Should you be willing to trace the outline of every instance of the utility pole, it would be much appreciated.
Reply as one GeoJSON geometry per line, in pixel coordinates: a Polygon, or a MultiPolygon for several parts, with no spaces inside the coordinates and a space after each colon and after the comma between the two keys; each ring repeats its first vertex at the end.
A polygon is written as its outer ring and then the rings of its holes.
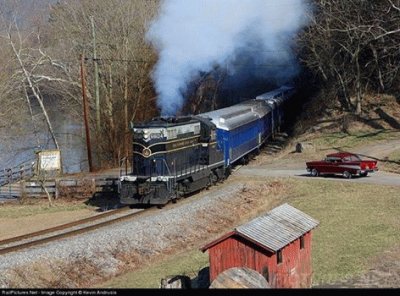
{"type": "Polygon", "coordinates": [[[85,55],[81,54],[80,59],[81,77],[82,91],[83,105],[84,121],[85,127],[86,141],[88,158],[89,170],[91,173],[93,170],[91,153],[90,132],[88,122],[88,105],[86,93],[86,83],[84,65],[84,56],[85,55]]]}
{"type": "MultiPolygon", "coordinates": [[[[129,131],[128,110],[128,61],[126,61],[125,64],[125,71],[124,92],[124,117],[125,123],[124,142],[124,146],[123,144],[124,150],[124,155],[127,156],[128,154],[128,136],[127,136],[129,131]]],[[[128,40],[126,39],[125,38],[124,43],[125,57],[128,58],[128,40]]]]}
{"type": "Polygon", "coordinates": [[[96,42],[96,34],[95,29],[94,20],[93,16],[90,16],[91,24],[92,28],[93,46],[93,56],[94,68],[95,88],[95,100],[96,120],[96,127],[98,134],[100,131],[100,107],[99,90],[98,63],[97,59],[96,42]]]}

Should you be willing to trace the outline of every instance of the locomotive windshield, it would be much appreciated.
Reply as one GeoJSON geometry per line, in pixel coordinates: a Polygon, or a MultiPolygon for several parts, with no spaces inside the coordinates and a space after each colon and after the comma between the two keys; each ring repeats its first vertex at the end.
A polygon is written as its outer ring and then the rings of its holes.
{"type": "Polygon", "coordinates": [[[165,129],[155,128],[151,129],[147,128],[134,128],[133,131],[133,139],[135,140],[147,142],[151,140],[153,140],[162,139],[166,137],[166,131],[165,129]]]}

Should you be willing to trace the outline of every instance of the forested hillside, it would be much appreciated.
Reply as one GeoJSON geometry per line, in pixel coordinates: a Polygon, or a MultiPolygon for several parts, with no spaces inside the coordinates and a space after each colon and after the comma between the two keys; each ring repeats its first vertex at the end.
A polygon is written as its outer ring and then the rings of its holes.
{"type": "MultiPolygon", "coordinates": [[[[130,152],[129,122],[146,120],[159,114],[154,86],[151,75],[160,55],[154,44],[149,44],[146,34],[153,21],[158,18],[163,4],[174,1],[146,0],[113,0],[23,1],[5,0],[0,2],[0,136],[9,140],[30,135],[44,129],[49,133],[48,147],[58,147],[57,137],[53,130],[54,120],[48,116],[49,110],[72,116],[82,122],[82,78],[86,83],[85,90],[90,106],[90,126],[98,166],[114,165],[130,152]]],[[[294,0],[293,5],[300,3],[305,8],[301,28],[290,45],[300,66],[300,70],[293,81],[310,97],[316,98],[321,106],[339,103],[342,111],[357,114],[363,114],[363,99],[366,95],[375,96],[378,104],[382,93],[399,96],[400,38],[400,0],[352,0],[294,0]]],[[[208,72],[195,74],[184,96],[188,99],[181,110],[176,110],[178,114],[199,112],[205,106],[212,109],[224,105],[224,81],[231,80],[229,68],[218,65],[208,72]]],[[[253,65],[253,61],[243,59],[242,63],[253,65]]],[[[291,22],[282,15],[281,21],[291,22]]],[[[191,40],[179,40],[190,44],[191,40]]],[[[258,87],[250,84],[246,87],[258,87]]],[[[287,0],[284,5],[291,5],[287,0]]]]}

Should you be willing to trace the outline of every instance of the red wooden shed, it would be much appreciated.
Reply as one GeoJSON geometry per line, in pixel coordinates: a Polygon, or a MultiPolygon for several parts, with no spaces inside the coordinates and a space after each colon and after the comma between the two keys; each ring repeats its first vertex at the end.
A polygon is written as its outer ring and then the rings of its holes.
{"type": "Polygon", "coordinates": [[[311,250],[312,231],[320,222],[286,203],[265,214],[235,229],[201,248],[204,253],[208,249],[210,268],[210,283],[223,271],[233,267],[247,267],[257,271],[264,276],[272,288],[300,288],[311,287],[312,277],[311,250]]]}

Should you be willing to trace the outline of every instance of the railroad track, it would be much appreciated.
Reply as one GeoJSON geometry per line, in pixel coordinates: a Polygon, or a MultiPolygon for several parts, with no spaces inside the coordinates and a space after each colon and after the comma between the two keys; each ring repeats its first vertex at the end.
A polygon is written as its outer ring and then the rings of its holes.
{"type": "Polygon", "coordinates": [[[23,250],[35,246],[69,237],[87,232],[106,226],[129,219],[148,211],[141,209],[133,212],[129,207],[124,207],[90,217],[64,224],[39,231],[3,240],[0,241],[0,255],[23,250]],[[112,217],[112,216],[116,216],[116,217],[106,220],[105,219],[112,217]],[[94,223],[99,220],[104,220],[106,221],[101,221],[94,223]]]}

